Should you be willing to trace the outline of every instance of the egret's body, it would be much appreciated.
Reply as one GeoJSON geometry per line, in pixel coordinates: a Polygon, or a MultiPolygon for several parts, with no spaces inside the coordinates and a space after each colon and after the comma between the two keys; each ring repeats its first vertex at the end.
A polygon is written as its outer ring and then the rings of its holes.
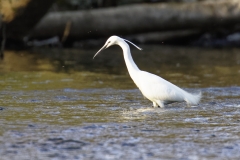
{"type": "Polygon", "coordinates": [[[153,107],[159,107],[164,108],[164,104],[167,104],[175,102],[181,102],[185,101],[188,105],[197,105],[201,98],[201,93],[197,95],[194,95],[189,93],[185,91],[173,84],[156,75],[149,73],[145,71],[141,71],[134,62],[132,58],[129,46],[125,41],[126,41],[132,44],[136,47],[141,50],[142,49],[138,47],[131,42],[116,36],[111,36],[107,41],[103,47],[96,53],[94,57],[102,50],[109,47],[113,45],[118,45],[122,48],[125,62],[130,76],[142,93],[146,98],[153,102],[153,107]]]}

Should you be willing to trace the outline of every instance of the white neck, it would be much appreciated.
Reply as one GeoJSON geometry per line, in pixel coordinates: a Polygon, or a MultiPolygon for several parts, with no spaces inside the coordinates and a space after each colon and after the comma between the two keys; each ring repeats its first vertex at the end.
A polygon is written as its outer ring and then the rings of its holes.
{"type": "Polygon", "coordinates": [[[134,75],[135,74],[139,71],[140,71],[136,64],[135,63],[132,58],[129,46],[124,40],[121,41],[117,44],[122,48],[125,62],[129,73],[132,79],[135,80],[133,79],[134,75]]]}

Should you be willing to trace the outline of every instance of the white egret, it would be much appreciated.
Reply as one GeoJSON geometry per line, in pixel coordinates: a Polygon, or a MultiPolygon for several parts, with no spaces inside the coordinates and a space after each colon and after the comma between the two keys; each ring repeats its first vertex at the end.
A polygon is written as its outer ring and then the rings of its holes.
{"type": "Polygon", "coordinates": [[[118,45],[122,48],[125,62],[130,76],[142,93],[146,98],[153,102],[153,107],[159,107],[159,106],[163,109],[165,104],[169,104],[175,102],[186,102],[188,106],[195,105],[197,105],[201,98],[201,92],[198,94],[193,94],[189,93],[173,84],[156,75],[140,70],[134,62],[132,58],[129,46],[126,42],[130,43],[140,50],[143,50],[131,42],[125,39],[123,39],[117,36],[111,36],[106,42],[102,48],[95,54],[93,58],[98,55],[99,52],[113,45],[118,45]]]}

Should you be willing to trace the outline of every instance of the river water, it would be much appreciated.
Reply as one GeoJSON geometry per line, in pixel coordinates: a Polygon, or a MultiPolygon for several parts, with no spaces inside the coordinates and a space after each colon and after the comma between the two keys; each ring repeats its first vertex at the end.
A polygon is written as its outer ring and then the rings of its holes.
{"type": "Polygon", "coordinates": [[[141,51],[132,48],[133,57],[139,68],[158,75],[190,92],[202,92],[203,98],[198,107],[187,107],[185,103],[176,103],[167,105],[165,109],[157,108],[151,108],[152,103],[143,97],[130,78],[127,71],[120,48],[114,46],[102,52],[92,61],[93,56],[99,48],[89,49],[38,49],[27,51],[6,51],[4,60],[0,64],[0,150],[1,160],[64,159],[96,159],[100,160],[125,159],[147,160],[164,159],[199,160],[240,159],[240,49],[214,49],[192,48],[147,46],[140,46],[145,50],[141,51]]]}

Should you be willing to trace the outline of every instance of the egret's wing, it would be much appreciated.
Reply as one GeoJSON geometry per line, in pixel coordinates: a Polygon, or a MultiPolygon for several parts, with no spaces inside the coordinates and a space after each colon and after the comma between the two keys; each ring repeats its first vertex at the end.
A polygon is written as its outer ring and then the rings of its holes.
{"type": "Polygon", "coordinates": [[[156,75],[143,71],[139,74],[142,78],[142,79],[138,81],[140,82],[138,88],[142,91],[143,95],[150,99],[153,99],[165,101],[174,101],[172,102],[179,101],[183,101],[183,93],[184,91],[175,85],[171,83],[156,75]]]}

